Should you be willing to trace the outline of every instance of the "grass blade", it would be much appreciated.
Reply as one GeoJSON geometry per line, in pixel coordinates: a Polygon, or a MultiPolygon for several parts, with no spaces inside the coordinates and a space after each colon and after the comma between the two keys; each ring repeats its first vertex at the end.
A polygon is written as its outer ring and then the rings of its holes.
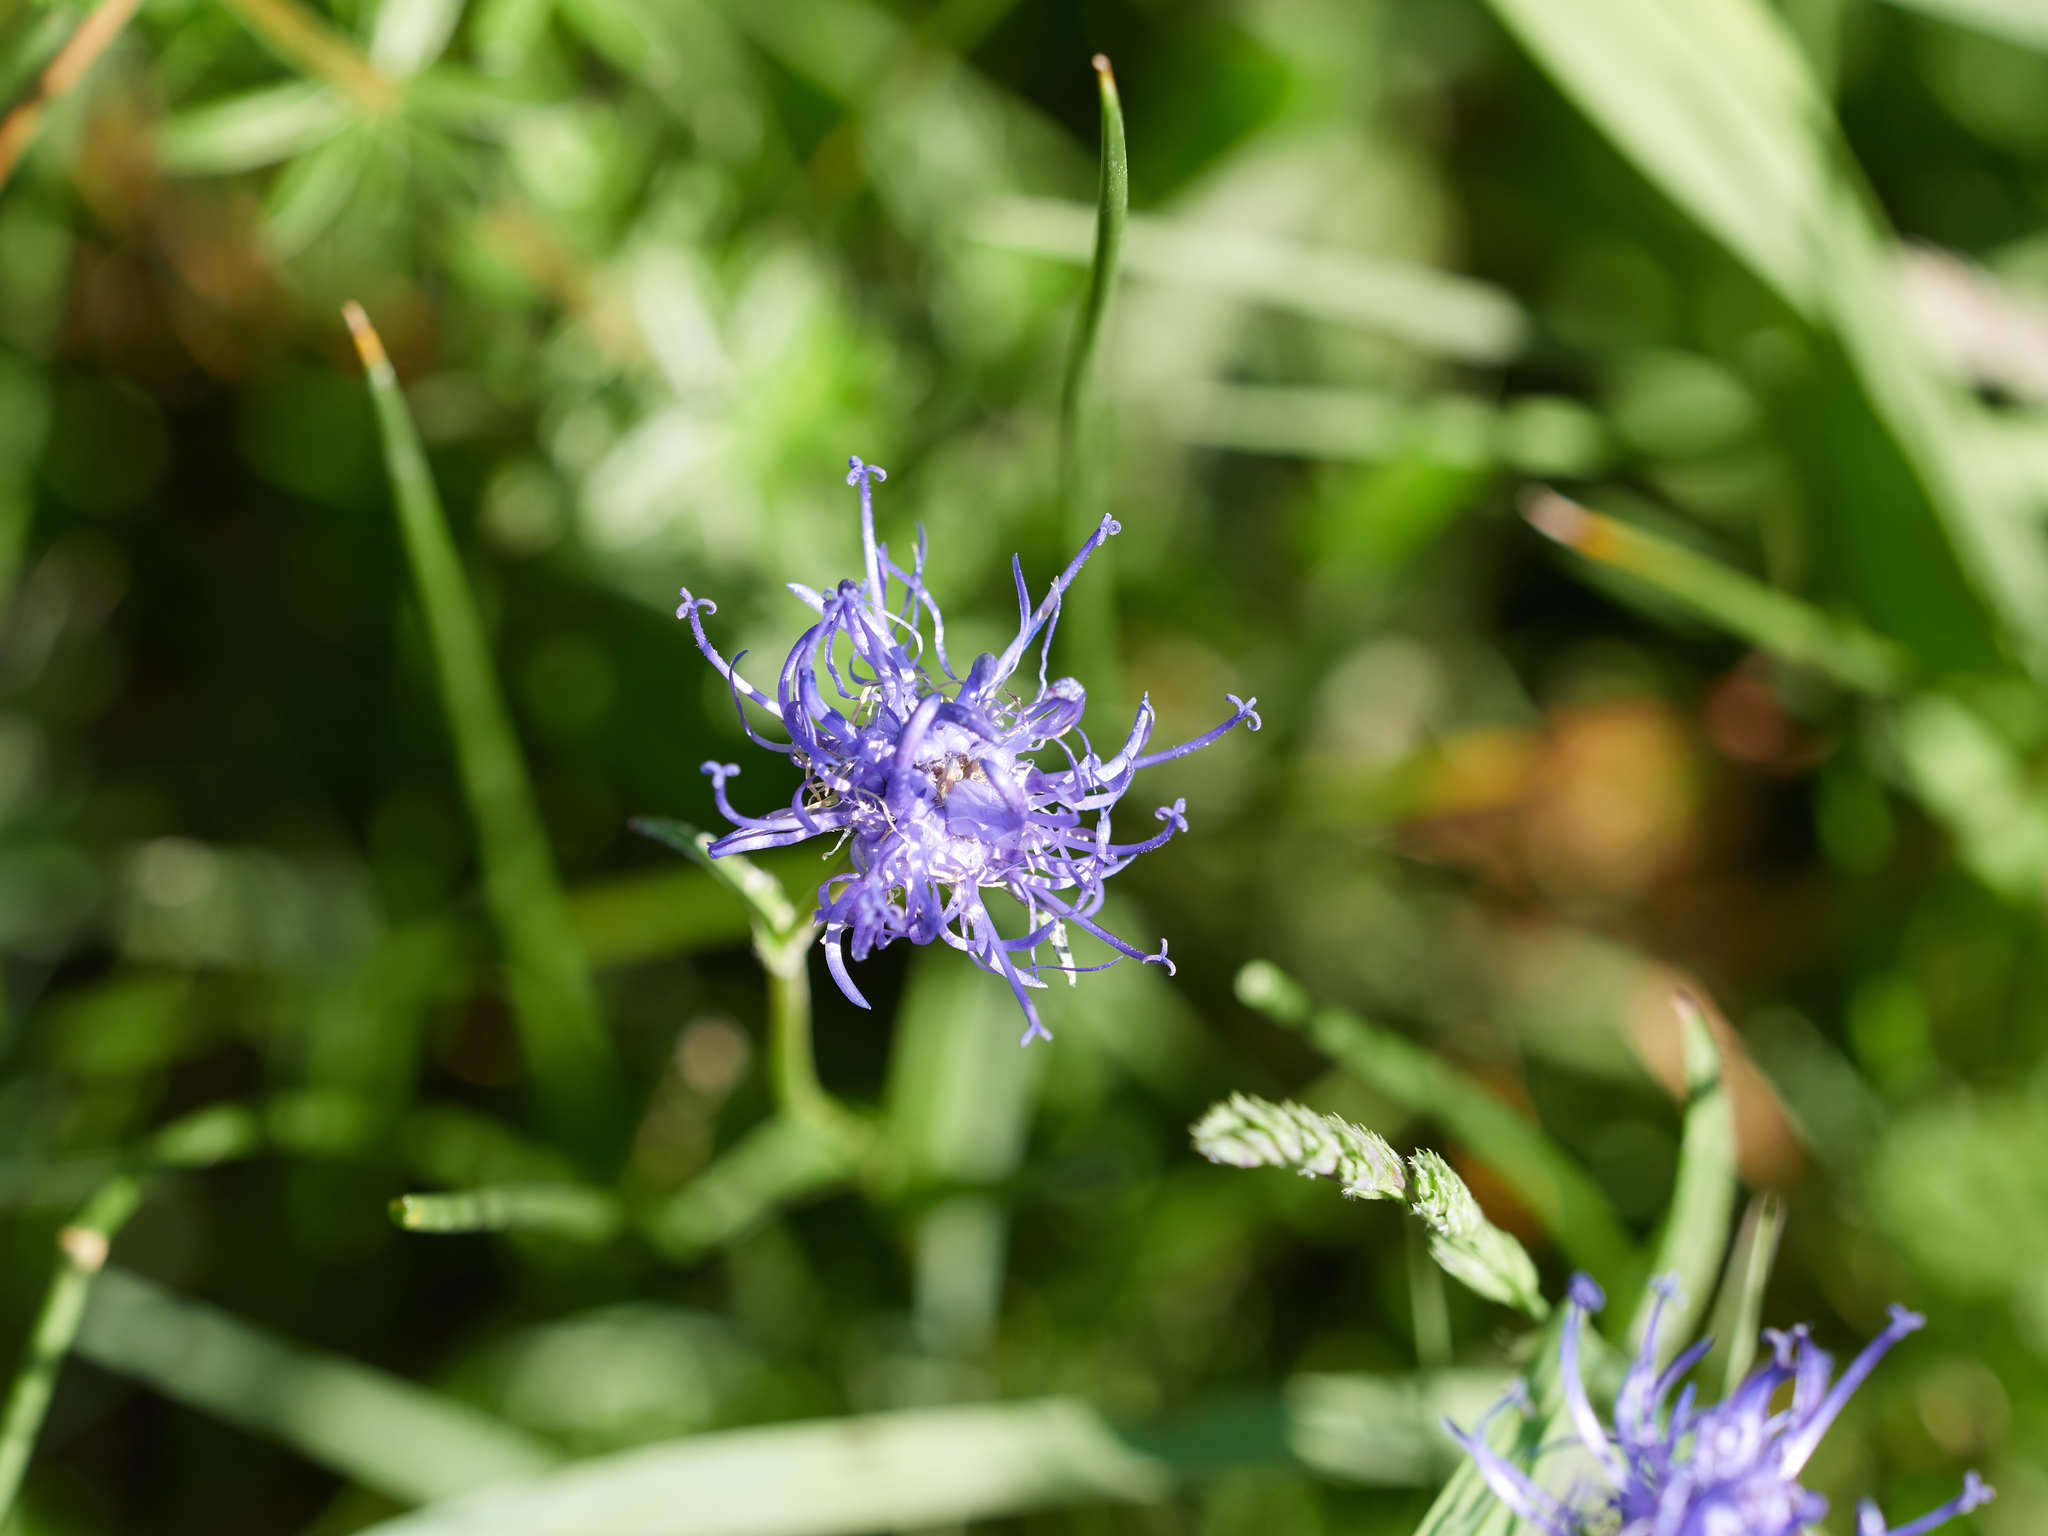
{"type": "MultiPolygon", "coordinates": [[[[1680,1293],[1666,1305],[1660,1333],[1660,1354],[1667,1360],[1692,1337],[1710,1300],[1714,1282],[1726,1252],[1738,1181],[1735,1126],[1718,1047],[1701,1007],[1693,997],[1681,992],[1675,1000],[1682,1026],[1687,1105],[1675,1186],[1651,1273],[1676,1279],[1680,1293]]],[[[1651,1312],[1651,1295],[1645,1294],[1629,1327],[1632,1346],[1640,1348],[1651,1312]]]]}
{"type": "Polygon", "coordinates": [[[76,1344],[80,1354],[109,1370],[147,1384],[181,1403],[299,1451],[310,1459],[406,1504],[431,1501],[543,1473],[558,1459],[548,1447],[459,1403],[366,1366],[277,1338],[213,1307],[180,1297],[130,1273],[111,1269],[102,1275],[76,1344]]]}
{"type": "Polygon", "coordinates": [[[1455,1449],[1438,1425],[1446,1412],[1468,1422],[1505,1387],[1503,1372],[1458,1370],[1409,1376],[1309,1375],[1292,1378],[1278,1397],[1220,1405],[1165,1429],[1121,1430],[1080,1399],[1059,1398],[878,1413],[851,1418],[720,1432],[591,1460],[520,1487],[487,1493],[375,1525],[364,1536],[845,1536],[872,1530],[914,1530],[1089,1503],[1160,1503],[1183,1481],[1239,1466],[1294,1460],[1317,1472],[1363,1484],[1426,1487],[1454,1463],[1455,1449]]]}
{"type": "Polygon", "coordinates": [[[778,1116],[751,1130],[743,1140],[675,1194],[643,1214],[641,1225],[650,1243],[676,1262],[687,1263],[751,1230],[778,1207],[841,1185],[855,1170],[846,1141],[790,1116],[778,1116]]]}
{"type": "MultiPolygon", "coordinates": [[[[1532,1408],[1525,1414],[1503,1413],[1495,1422],[1488,1437],[1494,1448],[1525,1468],[1533,1464],[1544,1448],[1555,1444],[1567,1432],[1558,1361],[1558,1339],[1567,1311],[1558,1307],[1537,1338],[1536,1349],[1524,1379],[1532,1408]]],[[[1462,1461],[1416,1529],[1415,1536],[1509,1536],[1518,1529],[1515,1514],[1489,1487],[1476,1462],[1468,1457],[1462,1461]]],[[[1461,1428],[1470,1429],[1476,1414],[1458,1421],[1461,1428]]]]}
{"type": "Polygon", "coordinates": [[[1548,489],[1535,489],[1523,499],[1523,514],[1541,533],[1588,559],[1628,575],[1741,639],[1796,664],[1809,667],[1854,690],[1888,695],[1904,687],[1912,665],[1904,649],[1852,621],[1835,619],[1750,576],[1675,543],[1590,510],[1548,489]]]}
{"type": "Polygon", "coordinates": [[[1716,1307],[1712,1331],[1716,1340],[1703,1368],[1700,1379],[1709,1381],[1718,1375],[1724,1399],[1748,1372],[1757,1352],[1764,1294],[1785,1224],[1785,1202],[1773,1193],[1753,1198],[1732,1251],[1716,1307]]]}
{"type": "Polygon", "coordinates": [[[57,1265],[0,1420],[0,1523],[11,1513],[52,1396],[63,1360],[77,1342],[88,1299],[103,1270],[111,1240],[139,1205],[143,1189],[142,1175],[122,1172],[106,1182],[73,1221],[59,1232],[57,1265]]]}
{"type": "Polygon", "coordinates": [[[532,1077],[553,1118],[578,1146],[596,1152],[617,1133],[612,1062],[585,956],[578,947],[508,713],[492,669],[488,647],[416,430],[381,342],[360,307],[350,305],[346,314],[369,378],[408,557],[428,625],[439,685],[470,810],[477,829],[485,893],[507,951],[511,995],[532,1077]]]}
{"type": "Polygon", "coordinates": [[[435,1233],[516,1232],[541,1234],[589,1243],[603,1243],[618,1233],[624,1219],[617,1199],[610,1191],[573,1183],[500,1185],[445,1193],[407,1194],[392,1200],[392,1220],[405,1230],[435,1233]]]}
{"type": "Polygon", "coordinates": [[[1315,1007],[1296,982],[1268,962],[1252,962],[1239,971],[1236,989],[1241,1001],[1279,1023],[1301,1032],[1329,1057],[1414,1114],[1428,1116],[1501,1174],[1575,1264],[1611,1281],[1636,1272],[1636,1249],[1611,1201],[1587,1173],[1537,1127],[1456,1067],[1401,1037],[1340,1010],[1315,1007]]]}

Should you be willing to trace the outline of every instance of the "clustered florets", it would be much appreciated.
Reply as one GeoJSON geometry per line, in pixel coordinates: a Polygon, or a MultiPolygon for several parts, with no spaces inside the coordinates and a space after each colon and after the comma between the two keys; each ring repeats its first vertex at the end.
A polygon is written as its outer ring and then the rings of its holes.
{"type": "Polygon", "coordinates": [[[1047,655],[1063,596],[1089,556],[1120,528],[1107,516],[1034,609],[1018,561],[1013,559],[1020,627],[1001,655],[980,654],[960,678],[947,657],[941,610],[924,585],[925,547],[922,532],[909,570],[895,563],[874,535],[871,485],[886,473],[854,457],[847,481],[859,489],[865,576],[822,593],[793,582],[789,588],[819,616],[785,659],[773,699],[742,678],[708,641],[701,620],[716,607],[684,590],[678,613],[734,694],[777,718],[790,739],[788,745],[763,738],[741,712],[742,725],[756,745],[791,756],[804,778],[790,805],[761,818],[738,813],[725,794],[738,765],[706,762],[719,808],[738,829],[710,844],[712,855],[760,851],[834,833],[847,842],[853,867],[820,885],[817,912],[829,970],[850,1001],[868,1007],[846,969],[846,948],[857,961],[899,938],[951,944],[1009,984],[1028,1022],[1022,1043],[1048,1034],[1028,991],[1045,985],[1040,972],[1103,969],[1075,966],[1066,945],[1068,923],[1098,938],[1120,954],[1173,969],[1163,941],[1157,955],[1136,949],[1096,923],[1107,879],[1187,826],[1184,800],[1155,811],[1162,830],[1143,841],[1114,842],[1110,814],[1140,769],[1199,750],[1241,722],[1258,729],[1255,701],[1230,698],[1234,713],[1216,728],[1178,747],[1146,752],[1155,717],[1147,698],[1122,748],[1104,760],[1080,730],[1085,691],[1073,677],[1046,680],[1047,655]],[[1004,890],[1024,908],[1028,931],[1008,939],[999,933],[982,894],[1004,890]],[[1038,639],[1037,694],[1027,699],[1007,686],[1038,639]],[[928,614],[939,678],[926,671],[923,620],[928,614]],[[1061,761],[1048,770],[1034,759],[1050,747],[1061,761]],[[899,607],[888,605],[891,582],[903,589],[899,607]]]}
{"type": "MultiPolygon", "coordinates": [[[[1827,1500],[1798,1483],[1800,1472],[1845,1404],[1891,1346],[1924,1324],[1924,1318],[1895,1305],[1887,1328],[1832,1382],[1832,1357],[1814,1346],[1807,1327],[1764,1332],[1772,1356],[1711,1408],[1697,1408],[1690,1384],[1666,1410],[1671,1392],[1708,1349],[1702,1339],[1660,1370],[1656,1342],[1659,1316],[1672,1288],[1661,1282],[1648,1328],[1617,1396],[1610,1430],[1592,1409],[1580,1372],[1580,1336],[1588,1316],[1605,1303],[1592,1279],[1580,1274],[1572,1280],[1558,1354],[1564,1405],[1578,1439],[1597,1463],[1597,1477],[1582,1480],[1562,1499],[1545,1491],[1487,1443],[1486,1424],[1503,1409],[1527,1401],[1519,1390],[1498,1405],[1468,1434],[1446,1419],[1445,1428],[1474,1458],[1490,1489],[1522,1519],[1548,1536],[1795,1536],[1827,1512],[1827,1500]],[[1790,1405],[1773,1412],[1772,1399],[1790,1383],[1790,1405]]],[[[1857,1536],[1920,1536],[1992,1498],[1993,1491],[1971,1471],[1958,1497],[1906,1525],[1890,1528],[1872,1501],[1860,1505],[1857,1536]]]]}

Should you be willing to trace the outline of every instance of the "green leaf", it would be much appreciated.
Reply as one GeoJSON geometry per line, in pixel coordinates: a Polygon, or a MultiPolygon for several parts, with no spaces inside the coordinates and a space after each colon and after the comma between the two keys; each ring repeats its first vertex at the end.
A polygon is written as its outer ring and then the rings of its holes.
{"type": "Polygon", "coordinates": [[[219,99],[170,116],[156,130],[156,153],[160,165],[173,175],[221,175],[248,170],[293,158],[331,140],[352,121],[352,107],[342,92],[317,80],[294,80],[219,99]]]}
{"type": "Polygon", "coordinates": [[[678,1192],[644,1211],[639,1222],[649,1242],[678,1262],[691,1263],[708,1251],[745,1235],[780,1207],[839,1186],[852,1175],[853,1165],[845,1138],[787,1114],[762,1123],[678,1192]]]}
{"type": "MultiPolygon", "coordinates": [[[[1543,1450],[1568,1432],[1558,1357],[1560,1331],[1569,1312],[1559,1307],[1536,1339],[1530,1366],[1523,1379],[1531,1407],[1526,1413],[1503,1413],[1494,1420],[1487,1433],[1488,1443],[1512,1463],[1533,1471],[1543,1450]]],[[[1416,1529],[1415,1536],[1512,1536],[1519,1528],[1516,1515],[1488,1485],[1476,1461],[1468,1456],[1462,1461],[1416,1529]]],[[[1459,1425],[1469,1433],[1476,1427],[1469,1417],[1459,1425]]]]}
{"type": "Polygon", "coordinates": [[[576,941],[511,721],[492,668],[489,647],[418,436],[396,377],[380,342],[360,308],[350,305],[347,312],[368,376],[408,558],[426,620],[441,697],[453,738],[465,796],[478,834],[486,897],[507,951],[513,1005],[532,1078],[552,1115],[575,1143],[592,1153],[616,1140],[619,1122],[612,1059],[586,960],[576,941]]]}
{"type": "Polygon", "coordinates": [[[1494,1167],[1543,1224],[1566,1255],[1595,1275],[1612,1280],[1635,1273],[1635,1247],[1611,1202],[1591,1177],[1543,1132],[1465,1073],[1406,1039],[1341,1010],[1315,1007],[1300,986],[1271,963],[1256,960],[1239,970],[1236,986],[1240,1001],[1304,1035],[1324,1053],[1411,1113],[1433,1117],[1457,1140],[1494,1167]]]}
{"type": "Polygon", "coordinates": [[[425,1502],[538,1475],[558,1461],[550,1448],[462,1404],[367,1366],[277,1338],[216,1308],[174,1294],[130,1273],[111,1268],[100,1276],[76,1344],[79,1353],[110,1371],[150,1385],[178,1402],[301,1452],[311,1460],[403,1503],[425,1502]]]}
{"type": "MultiPolygon", "coordinates": [[[[1133,275],[1164,284],[1197,288],[1380,334],[1426,354],[1481,364],[1501,364],[1521,353],[1530,323],[1509,294],[1476,280],[1411,263],[1333,248],[1309,246],[1250,233],[1236,227],[1216,228],[1140,215],[1130,218],[1122,251],[1124,267],[1133,275]]],[[[969,231],[977,241],[1004,249],[1082,265],[1092,259],[1094,216],[1084,205],[1055,199],[1010,197],[993,200],[976,213],[969,231]]]]}
{"type": "MultiPolygon", "coordinates": [[[[1707,1307],[1727,1247],[1738,1182],[1735,1126],[1719,1050],[1698,1001],[1682,992],[1674,999],[1682,1027],[1687,1105],[1675,1185],[1651,1272],[1653,1277],[1669,1276],[1677,1282],[1679,1294],[1664,1307],[1660,1328],[1659,1354],[1667,1361],[1692,1337],[1707,1307]]],[[[1652,1297],[1645,1295],[1630,1326],[1631,1344],[1640,1349],[1651,1313],[1652,1297]]]]}

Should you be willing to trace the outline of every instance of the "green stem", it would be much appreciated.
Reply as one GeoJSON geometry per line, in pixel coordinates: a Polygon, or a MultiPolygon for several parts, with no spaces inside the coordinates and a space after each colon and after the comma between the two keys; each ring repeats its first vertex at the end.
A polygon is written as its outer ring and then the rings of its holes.
{"type": "Polygon", "coordinates": [[[768,976],[771,1074],[778,1102],[784,1112],[814,1127],[835,1132],[841,1128],[841,1112],[818,1078],[814,1049],[808,963],[812,940],[807,930],[800,946],[785,938],[778,954],[762,953],[768,976]]]}
{"type": "MultiPolygon", "coordinates": [[[[1066,546],[1077,549],[1093,533],[1096,521],[1083,488],[1081,435],[1087,385],[1120,255],[1129,202],[1127,149],[1120,101],[1108,58],[1099,54],[1093,57],[1101,103],[1101,158],[1094,249],[1089,281],[1067,362],[1060,405],[1060,490],[1066,546]]],[[[1090,582],[1078,584],[1066,597],[1067,621],[1083,682],[1104,702],[1116,703],[1117,685],[1113,593],[1107,548],[1096,553],[1090,582]]]]}
{"type": "Polygon", "coordinates": [[[143,1191],[143,1176],[131,1172],[116,1175],[100,1189],[58,1237],[58,1263],[0,1421],[0,1524],[11,1514],[63,1362],[77,1336],[94,1279],[105,1264],[111,1240],[137,1208],[143,1191]]]}

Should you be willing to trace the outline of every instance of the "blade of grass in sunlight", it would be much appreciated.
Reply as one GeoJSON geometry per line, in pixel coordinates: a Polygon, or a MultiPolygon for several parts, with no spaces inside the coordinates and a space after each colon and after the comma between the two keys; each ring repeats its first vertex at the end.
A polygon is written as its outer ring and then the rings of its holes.
{"type": "MultiPolygon", "coordinates": [[[[1650,1274],[1675,1278],[1679,1294],[1666,1304],[1659,1334],[1660,1354],[1667,1360],[1692,1338],[1711,1299],[1712,1288],[1728,1248],[1729,1228],[1737,1191],[1737,1153],[1733,1112],[1722,1072],[1720,1053],[1699,1002],[1682,992],[1674,999],[1682,1027],[1687,1106],[1674,1189],[1650,1274]]],[[[1646,1292],[1636,1311],[1628,1332],[1632,1348],[1639,1349],[1650,1318],[1651,1296],[1646,1292]]]]}
{"type": "MultiPolygon", "coordinates": [[[[1528,320],[1512,296],[1476,280],[1411,263],[1349,251],[1304,245],[1226,228],[1210,228],[1143,215],[1130,218],[1122,256],[1130,274],[1157,282],[1198,288],[1380,334],[1425,353],[1478,364],[1500,364],[1518,355],[1528,338],[1528,320]]],[[[991,246],[1078,264],[1091,260],[1094,217],[1084,205],[1054,199],[1008,197],[993,200],[972,217],[971,236],[991,246]]]]}
{"type": "Polygon", "coordinates": [[[89,1297],[97,1281],[101,1281],[110,1243],[138,1206],[143,1192],[142,1176],[123,1172],[109,1179],[58,1236],[58,1263],[16,1373],[0,1423],[0,1523],[7,1522],[34,1449],[64,1359],[76,1343],[89,1297]]]}
{"type": "MultiPolygon", "coordinates": [[[[1092,58],[1100,106],[1100,163],[1088,282],[1067,355],[1060,400],[1059,477],[1065,547],[1080,548],[1096,527],[1098,498],[1090,494],[1086,467],[1094,414],[1087,408],[1091,373],[1108,304],[1116,282],[1129,202],[1128,156],[1121,103],[1109,60],[1099,53],[1092,58]]],[[[1094,697],[1107,702],[1119,699],[1113,551],[1107,547],[1097,551],[1090,580],[1068,592],[1064,606],[1070,640],[1068,651],[1076,674],[1094,697]]]]}
{"type": "Polygon", "coordinates": [[[504,1185],[440,1193],[410,1193],[393,1199],[390,1209],[393,1221],[405,1230],[434,1233],[515,1232],[542,1234],[587,1243],[604,1243],[619,1232],[624,1218],[617,1197],[608,1191],[574,1183],[504,1185]]]}
{"type": "Polygon", "coordinates": [[[1563,1252],[1597,1278],[1615,1280],[1636,1272],[1636,1248],[1610,1199],[1577,1163],[1522,1115],[1447,1061],[1399,1036],[1340,1010],[1316,1007],[1297,983],[1269,962],[1255,961],[1239,970],[1235,989],[1241,1001],[1282,1025],[1301,1032],[1324,1053],[1410,1112],[1436,1119],[1454,1139],[1487,1161],[1543,1224],[1563,1252]]]}
{"type": "Polygon", "coordinates": [[[102,1275],[78,1338],[78,1352],[108,1370],[147,1384],[187,1406],[289,1447],[321,1465],[405,1503],[429,1502],[543,1473],[558,1461],[551,1448],[467,1406],[367,1366],[278,1338],[216,1308],[169,1292],[138,1276],[112,1268],[102,1275]]]}
{"type": "Polygon", "coordinates": [[[2021,46],[2048,49],[2048,9],[2034,0],[1890,0],[1894,6],[1967,27],[2021,46]]]}
{"type": "Polygon", "coordinates": [[[1757,1352],[1764,1294],[1776,1256],[1785,1221],[1785,1204],[1780,1196],[1770,1194],[1755,1196],[1747,1210],[1723,1278],[1711,1330],[1715,1341],[1699,1374],[1702,1381],[1720,1380],[1723,1398],[1748,1374],[1757,1352]]]}
{"type": "Polygon", "coordinates": [[[1534,489],[1523,498],[1523,515],[1543,534],[1588,559],[1633,577],[1739,638],[1794,663],[1813,668],[1849,688],[1870,693],[1893,693],[1903,687],[1913,671],[1905,650],[1851,620],[1833,618],[1752,577],[1673,542],[1592,511],[1548,489],[1534,489]]]}
{"type": "Polygon", "coordinates": [[[1822,418],[1809,436],[1815,470],[1835,484],[1817,500],[1846,585],[1877,623],[1941,665],[1991,661],[1980,638],[1982,610],[1995,614],[2008,641],[2037,669],[2048,668],[2048,549],[1993,467],[1979,462],[1969,424],[1979,407],[1935,371],[1900,321],[1890,247],[1846,155],[1830,111],[1776,14],[1754,0],[1490,0],[1491,6],[1563,90],[1646,176],[1841,349],[1839,382],[1820,367],[1805,386],[1822,418]]]}
{"type": "Polygon", "coordinates": [[[364,1536],[739,1536],[847,1536],[869,1530],[917,1529],[1075,1505],[1159,1503],[1180,1483],[1235,1467],[1295,1459],[1321,1474],[1370,1485],[1421,1486],[1441,1476],[1456,1454],[1437,1422],[1446,1412],[1468,1421],[1502,1390],[1504,1377],[1488,1370],[1395,1377],[1320,1375],[1293,1378],[1279,1397],[1220,1406],[1165,1428],[1121,1432],[1085,1402],[1064,1398],[878,1413],[852,1418],[713,1433],[589,1461],[530,1483],[453,1502],[373,1526],[364,1536]]]}
{"type": "Polygon", "coordinates": [[[585,957],[578,947],[514,732],[492,666],[489,648],[418,437],[394,372],[365,314],[353,305],[346,311],[370,384],[405,544],[432,643],[438,683],[478,839],[486,896],[507,951],[511,995],[533,1083],[558,1124],[580,1145],[593,1152],[615,1138],[617,1123],[611,1055],[585,957]]]}

